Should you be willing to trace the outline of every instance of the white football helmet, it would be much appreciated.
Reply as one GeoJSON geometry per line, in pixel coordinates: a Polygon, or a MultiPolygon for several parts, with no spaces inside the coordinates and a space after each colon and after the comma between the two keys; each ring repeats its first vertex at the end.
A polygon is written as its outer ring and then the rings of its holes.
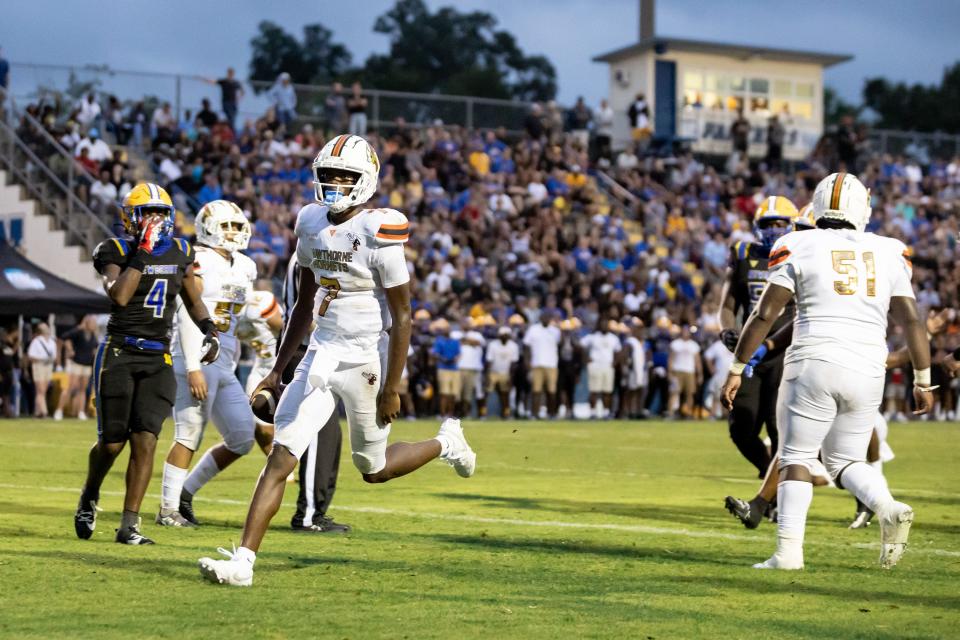
{"type": "Polygon", "coordinates": [[[199,243],[212,248],[220,248],[231,253],[247,249],[251,236],[251,226],[240,208],[234,203],[224,200],[215,200],[203,206],[196,216],[195,223],[197,239],[199,243]]]}
{"type": "Polygon", "coordinates": [[[822,180],[816,188],[813,198],[813,219],[818,222],[821,218],[832,220],[844,221],[852,225],[858,231],[863,232],[871,216],[870,197],[870,191],[852,174],[842,172],[832,174],[822,180]]]}
{"type": "Polygon", "coordinates": [[[315,196],[318,201],[328,206],[331,212],[337,213],[368,201],[376,192],[380,164],[376,153],[370,144],[360,136],[342,134],[327,142],[317,155],[312,166],[314,177],[315,196]],[[332,177],[342,173],[354,174],[353,184],[332,182],[332,177]]]}

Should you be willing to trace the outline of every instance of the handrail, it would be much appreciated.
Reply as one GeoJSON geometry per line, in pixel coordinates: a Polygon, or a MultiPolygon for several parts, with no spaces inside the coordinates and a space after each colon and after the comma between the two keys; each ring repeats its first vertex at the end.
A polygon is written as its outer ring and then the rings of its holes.
{"type": "MultiPolygon", "coordinates": [[[[55,187],[64,192],[65,197],[70,200],[75,208],[89,217],[95,226],[100,228],[107,237],[113,235],[111,229],[81,200],[77,197],[47,165],[44,161],[39,158],[19,137],[16,133],[7,123],[0,121],[0,129],[6,134],[12,145],[20,149],[35,166],[55,187]]],[[[15,165],[11,157],[7,162],[12,172],[22,174],[25,184],[23,185],[41,199],[47,199],[39,188],[31,184],[25,171],[20,171],[15,165]]],[[[69,222],[58,219],[58,221],[68,227],[71,232],[82,235],[81,231],[69,222]]]]}
{"type": "Polygon", "coordinates": [[[641,201],[639,198],[624,187],[608,174],[600,169],[595,169],[594,172],[599,180],[608,189],[617,197],[621,199],[626,200],[633,205],[638,205],[641,201]]]}

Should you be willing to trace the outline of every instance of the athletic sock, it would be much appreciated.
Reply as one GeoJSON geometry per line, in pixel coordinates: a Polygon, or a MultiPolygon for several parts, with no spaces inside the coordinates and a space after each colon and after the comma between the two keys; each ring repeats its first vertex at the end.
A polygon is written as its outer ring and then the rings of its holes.
{"type": "Polygon", "coordinates": [[[450,448],[450,444],[446,436],[439,435],[434,438],[440,443],[441,447],[440,457],[446,455],[450,448]]]}
{"type": "MultiPolygon", "coordinates": [[[[210,451],[212,450],[208,450],[190,472],[183,484],[182,488],[190,494],[194,495],[207,483],[218,474],[220,470],[210,451]]],[[[179,504],[179,494],[177,500],[179,504]]]]}
{"type": "Polygon", "coordinates": [[[890,492],[885,479],[876,469],[864,462],[857,462],[846,467],[842,473],[841,478],[842,486],[855,496],[871,510],[875,513],[880,514],[895,501],[890,492]]]}
{"type": "Polygon", "coordinates": [[[813,493],[813,486],[811,482],[786,480],[780,482],[778,486],[778,538],[777,553],[780,557],[787,558],[798,556],[802,559],[806,519],[813,493]]]}
{"type": "Polygon", "coordinates": [[[99,488],[95,491],[89,491],[85,486],[81,495],[81,500],[86,506],[91,502],[99,502],[99,488]]]}
{"type": "Polygon", "coordinates": [[[869,466],[875,470],[879,475],[883,482],[885,486],[889,487],[887,481],[883,473],[883,460],[878,460],[873,462],[868,462],[869,466]]]}
{"type": "Polygon", "coordinates": [[[124,510],[122,514],[121,525],[121,529],[128,529],[137,527],[139,523],[139,513],[134,511],[124,510]]]}
{"type": "Polygon", "coordinates": [[[248,548],[242,546],[237,549],[234,555],[234,559],[239,560],[243,560],[249,562],[251,566],[255,563],[256,557],[256,553],[248,548]]]}
{"type": "Polygon", "coordinates": [[[178,508],[180,495],[185,480],[187,476],[188,470],[176,466],[169,463],[165,462],[163,466],[161,504],[161,508],[165,510],[174,510],[178,508]]]}

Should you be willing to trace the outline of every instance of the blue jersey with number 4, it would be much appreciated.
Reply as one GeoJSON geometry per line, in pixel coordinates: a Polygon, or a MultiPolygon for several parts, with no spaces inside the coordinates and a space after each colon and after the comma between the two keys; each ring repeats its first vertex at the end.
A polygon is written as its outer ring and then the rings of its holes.
{"type": "MultiPolygon", "coordinates": [[[[143,257],[144,269],[136,291],[126,306],[112,305],[110,318],[107,329],[111,336],[127,336],[169,344],[177,300],[186,270],[194,263],[194,250],[187,241],[175,237],[169,245],[143,257]]],[[[93,253],[94,267],[103,275],[108,264],[115,264],[124,270],[137,250],[136,244],[117,238],[110,238],[99,244],[93,253]]]]}

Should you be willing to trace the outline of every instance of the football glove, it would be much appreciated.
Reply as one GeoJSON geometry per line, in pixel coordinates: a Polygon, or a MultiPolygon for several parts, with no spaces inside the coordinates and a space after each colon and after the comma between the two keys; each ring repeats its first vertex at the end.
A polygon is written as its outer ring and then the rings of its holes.
{"type": "Polygon", "coordinates": [[[220,341],[216,329],[209,329],[204,337],[201,349],[201,362],[204,364],[210,364],[216,361],[219,355],[220,349],[220,341]]]}
{"type": "Polygon", "coordinates": [[[739,333],[732,329],[722,330],[720,338],[724,345],[731,353],[735,351],[736,346],[739,340],[739,333]]]}
{"type": "Polygon", "coordinates": [[[744,369],[743,375],[749,378],[753,376],[754,368],[761,362],[768,352],[767,345],[762,343],[753,354],[744,369]]]}
{"type": "Polygon", "coordinates": [[[151,254],[160,239],[162,233],[163,221],[159,220],[155,220],[145,225],[140,235],[139,248],[151,254]]]}

